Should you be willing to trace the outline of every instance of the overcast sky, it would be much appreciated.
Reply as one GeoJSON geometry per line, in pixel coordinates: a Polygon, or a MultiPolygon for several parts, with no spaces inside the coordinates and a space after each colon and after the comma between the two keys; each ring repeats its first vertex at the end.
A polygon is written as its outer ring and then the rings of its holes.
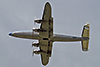
{"type": "MultiPolygon", "coordinates": [[[[100,24],[100,0],[58,0],[49,0],[49,1],[52,6],[52,13],[54,20],[54,32],[59,33],[69,34],[76,35],[80,36],[81,34],[83,25],[87,22],[89,22],[91,26],[90,35],[90,41],[89,48],[90,48],[88,52],[83,52],[81,48],[81,43],[79,42],[72,42],[74,43],[68,42],[56,42],[53,44],[53,48],[52,52],[53,52],[52,56],[49,61],[48,65],[45,67],[99,67],[100,65],[100,24]]],[[[37,25],[33,25],[33,21],[35,17],[37,18],[41,18],[44,6],[47,1],[48,0],[0,0],[0,44],[0,67],[42,67],[43,65],[41,64],[40,55],[35,55],[33,58],[32,55],[31,56],[33,49],[31,46],[33,40],[23,39],[16,38],[12,37],[9,37],[8,34],[10,32],[21,30],[30,30],[34,27],[38,27],[37,25]]]]}

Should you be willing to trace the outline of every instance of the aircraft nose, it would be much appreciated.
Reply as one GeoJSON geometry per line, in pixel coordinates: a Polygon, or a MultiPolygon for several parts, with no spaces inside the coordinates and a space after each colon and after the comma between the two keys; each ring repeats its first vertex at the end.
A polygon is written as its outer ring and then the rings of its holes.
{"type": "Polygon", "coordinates": [[[10,37],[12,34],[13,33],[9,33],[10,37]]]}

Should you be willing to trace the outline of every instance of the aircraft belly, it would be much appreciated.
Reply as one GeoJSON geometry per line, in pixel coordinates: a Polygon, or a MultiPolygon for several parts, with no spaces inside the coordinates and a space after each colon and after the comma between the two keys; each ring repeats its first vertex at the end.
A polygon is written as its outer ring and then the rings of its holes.
{"type": "Polygon", "coordinates": [[[39,35],[33,34],[25,36],[25,38],[30,39],[40,39],[39,35]]]}
{"type": "Polygon", "coordinates": [[[17,32],[17,35],[14,36],[20,38],[33,39],[40,39],[39,34],[36,34],[32,32],[19,32],[21,33],[17,32]]]}

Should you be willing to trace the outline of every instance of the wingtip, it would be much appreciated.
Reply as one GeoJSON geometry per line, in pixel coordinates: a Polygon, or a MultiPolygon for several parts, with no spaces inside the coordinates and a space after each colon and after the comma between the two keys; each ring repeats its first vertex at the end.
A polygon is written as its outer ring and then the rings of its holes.
{"type": "Polygon", "coordinates": [[[45,2],[48,4],[49,4],[49,2],[45,2]]]}
{"type": "Polygon", "coordinates": [[[50,2],[46,1],[48,2],[45,3],[50,5],[50,2]]]}
{"type": "Polygon", "coordinates": [[[43,63],[42,61],[42,65],[45,66],[49,63],[47,62],[48,63],[43,63]]]}
{"type": "Polygon", "coordinates": [[[43,66],[46,66],[48,64],[43,64],[43,66]]]}

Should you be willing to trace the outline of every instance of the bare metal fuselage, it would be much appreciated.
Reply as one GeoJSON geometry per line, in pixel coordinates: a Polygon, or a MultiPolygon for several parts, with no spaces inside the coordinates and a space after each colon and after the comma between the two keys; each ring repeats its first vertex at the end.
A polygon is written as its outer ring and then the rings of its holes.
{"type": "Polygon", "coordinates": [[[52,39],[48,38],[50,39],[46,38],[43,38],[38,35],[40,34],[33,31],[16,31],[11,33],[8,35],[15,37],[21,38],[30,39],[43,40],[51,40],[52,42],[57,41],[69,42],[72,41],[82,41],[90,39],[89,38],[83,37],[79,37],[66,35],[58,34],[54,34],[52,39]]]}

